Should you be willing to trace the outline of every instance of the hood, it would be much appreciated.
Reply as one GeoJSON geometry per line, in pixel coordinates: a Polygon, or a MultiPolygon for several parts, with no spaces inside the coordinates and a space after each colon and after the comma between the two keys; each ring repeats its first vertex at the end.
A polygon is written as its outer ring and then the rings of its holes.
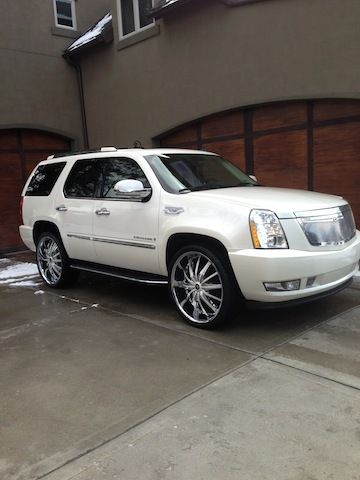
{"type": "Polygon", "coordinates": [[[347,203],[342,197],[338,196],[302,190],[281,188],[276,188],[256,186],[257,187],[234,187],[222,189],[216,189],[189,193],[188,195],[195,196],[210,200],[221,201],[239,204],[246,207],[251,208],[267,209],[275,212],[280,219],[293,218],[295,212],[336,207],[347,203]]]}

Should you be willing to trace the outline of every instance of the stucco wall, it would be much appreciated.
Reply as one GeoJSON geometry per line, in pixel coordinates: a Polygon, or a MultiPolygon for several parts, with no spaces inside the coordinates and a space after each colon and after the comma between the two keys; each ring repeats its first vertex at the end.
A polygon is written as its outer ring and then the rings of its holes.
{"type": "MultiPolygon", "coordinates": [[[[63,50],[74,40],[70,38],[51,34],[51,30],[55,25],[53,6],[52,0],[1,0],[0,68],[1,87],[0,96],[0,127],[36,127],[65,134],[75,139],[76,147],[82,147],[81,119],[78,92],[75,73],[62,57],[63,50]]],[[[86,29],[107,11],[111,0],[77,0],[76,5],[78,32],[86,29]]]]}
{"type": "MultiPolygon", "coordinates": [[[[86,101],[89,127],[90,144],[94,147],[103,144],[127,145],[137,139],[149,146],[154,136],[183,123],[211,113],[237,107],[272,101],[290,99],[337,97],[360,98],[360,65],[359,59],[360,31],[359,27],[360,5],[359,0],[272,0],[231,8],[212,0],[200,0],[189,4],[160,22],[161,34],[119,51],[116,40],[112,46],[95,51],[83,59],[86,101]]],[[[117,37],[116,2],[113,1],[115,39],[117,37]]]]}

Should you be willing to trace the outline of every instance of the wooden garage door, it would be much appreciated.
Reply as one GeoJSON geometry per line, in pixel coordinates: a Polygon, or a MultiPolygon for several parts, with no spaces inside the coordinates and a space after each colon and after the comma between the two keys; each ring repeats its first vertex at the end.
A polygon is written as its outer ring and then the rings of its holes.
{"type": "Polygon", "coordinates": [[[70,141],[62,137],[44,132],[32,130],[13,130],[0,130],[0,176],[1,180],[0,197],[0,253],[2,253],[25,248],[21,241],[18,232],[18,227],[20,223],[19,207],[20,195],[24,184],[30,173],[39,161],[56,152],[64,152],[70,150],[70,141]]]}
{"type": "Polygon", "coordinates": [[[220,154],[250,174],[255,174],[263,185],[305,189],[341,195],[351,202],[358,228],[360,227],[360,100],[336,100],[318,101],[284,102],[249,108],[215,115],[200,120],[159,137],[162,146],[203,149],[220,154]]]}

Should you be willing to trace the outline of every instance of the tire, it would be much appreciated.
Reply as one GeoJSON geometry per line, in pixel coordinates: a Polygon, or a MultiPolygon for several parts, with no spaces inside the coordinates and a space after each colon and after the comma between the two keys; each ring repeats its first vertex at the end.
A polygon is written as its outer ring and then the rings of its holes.
{"type": "Polygon", "coordinates": [[[73,283],[77,276],[77,272],[72,271],[69,265],[69,260],[61,240],[55,234],[48,232],[43,232],[40,236],[37,242],[36,249],[36,256],[38,269],[41,276],[46,285],[51,288],[59,288],[68,286],[73,283]]]}
{"type": "Polygon", "coordinates": [[[170,263],[169,274],[169,288],[172,299],[178,311],[187,323],[198,328],[209,329],[217,327],[225,323],[231,308],[234,294],[233,276],[226,262],[219,254],[205,247],[198,245],[191,245],[181,249],[175,254],[170,263]]]}

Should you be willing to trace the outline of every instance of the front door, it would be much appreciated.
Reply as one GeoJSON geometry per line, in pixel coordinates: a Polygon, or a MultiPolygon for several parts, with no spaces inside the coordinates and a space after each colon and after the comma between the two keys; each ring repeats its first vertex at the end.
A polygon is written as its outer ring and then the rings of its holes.
{"type": "Polygon", "coordinates": [[[95,207],[93,217],[93,237],[97,261],[102,264],[133,270],[151,273],[159,273],[157,242],[158,234],[159,194],[157,190],[153,190],[150,199],[143,201],[135,200],[125,196],[114,189],[115,184],[121,180],[132,179],[141,181],[146,189],[151,187],[144,173],[136,161],[131,158],[109,158],[103,162],[103,183],[99,198],[95,202],[95,207]]]}

